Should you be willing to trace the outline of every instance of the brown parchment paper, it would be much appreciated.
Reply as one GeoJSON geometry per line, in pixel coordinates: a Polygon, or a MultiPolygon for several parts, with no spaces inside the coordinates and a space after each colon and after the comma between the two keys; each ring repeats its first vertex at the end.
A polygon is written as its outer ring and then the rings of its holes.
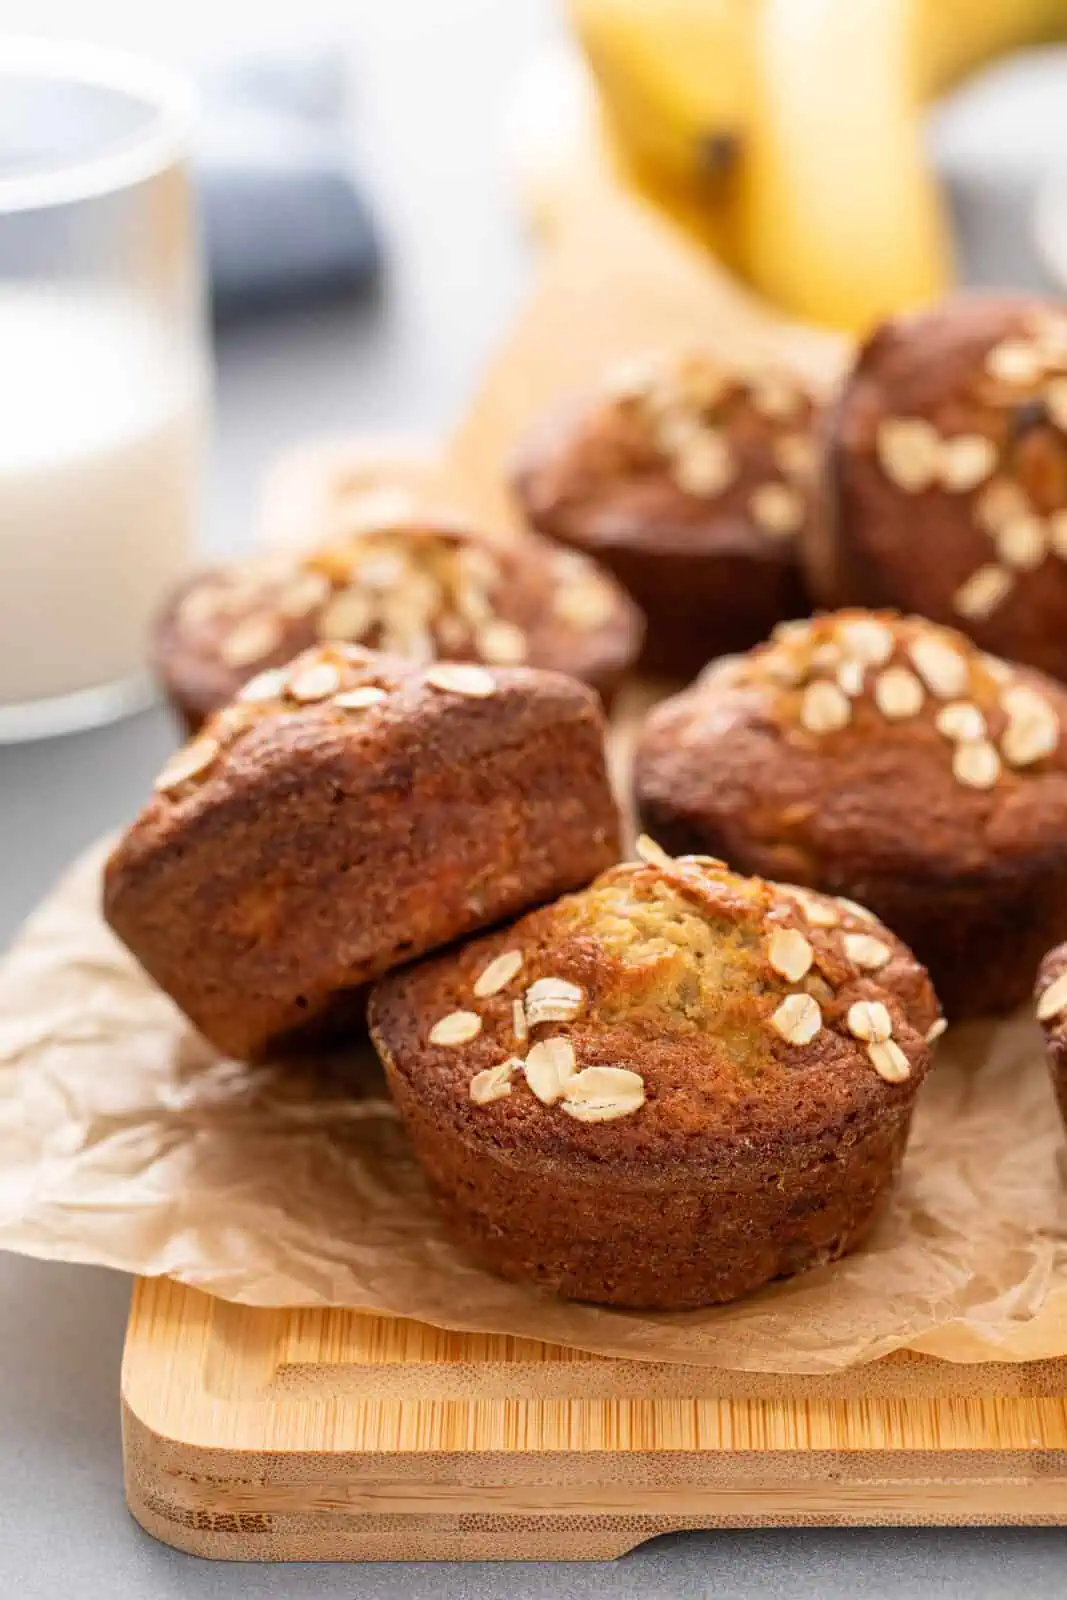
{"type": "MultiPolygon", "coordinates": [[[[949,1031],[922,1096],[903,1178],[890,1213],[866,1249],[843,1262],[769,1289],[735,1307],[660,1316],[577,1306],[498,1281],[471,1265],[450,1245],[414,1163],[368,1044],[332,1061],[257,1068],[214,1059],[103,926],[97,911],[101,848],[84,859],[33,916],[0,971],[0,1246],[41,1257],[100,1263],[144,1274],[166,1274],[237,1302],[276,1306],[344,1305],[417,1318],[449,1328],[505,1332],[616,1355],[756,1371],[825,1373],[905,1348],[961,1362],[1028,1360],[1067,1355],[1067,1183],[1061,1162],[1062,1134],[1031,1021],[949,1031]]],[[[636,206],[592,196],[575,213],[446,453],[414,471],[418,487],[431,478],[460,503],[502,527],[512,517],[500,470],[520,429],[554,396],[594,378],[605,361],[666,340],[709,339],[730,356],[785,356],[817,378],[831,378],[845,354],[840,340],[778,321],[636,206]]],[[[271,539],[302,538],[338,456],[333,445],[298,454],[276,480],[271,539]]],[[[377,484],[381,451],[357,462],[377,484]]],[[[615,769],[624,781],[625,737],[615,740],[615,769]]]]}
{"type": "Polygon", "coordinates": [[[950,1030],[921,1099],[902,1182],[891,1211],[866,1250],[840,1263],[773,1287],[735,1306],[679,1315],[624,1313],[572,1304],[496,1280],[453,1250],[418,1172],[368,1045],[323,1062],[256,1068],[214,1059],[103,926],[97,910],[101,849],[82,861],[31,919],[0,972],[0,1246],[42,1257],[100,1263],[144,1274],[164,1273],[232,1300],[271,1307],[344,1305],[418,1318],[438,1325],[542,1338],[607,1354],[757,1371],[825,1373],[905,1347],[959,1361],[1035,1359],[1067,1354],[1067,1194],[1061,1162],[1062,1134],[1031,1021],[950,1030]]]}

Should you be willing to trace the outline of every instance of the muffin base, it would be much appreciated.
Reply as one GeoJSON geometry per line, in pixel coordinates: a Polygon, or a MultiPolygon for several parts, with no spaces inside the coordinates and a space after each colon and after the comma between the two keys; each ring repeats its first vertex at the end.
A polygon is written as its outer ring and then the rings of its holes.
{"type": "Polygon", "coordinates": [[[565,1298],[633,1309],[684,1310],[732,1301],[768,1283],[836,1259],[860,1244],[878,1217],[904,1155],[912,1112],[911,1099],[861,1131],[840,1127],[813,1148],[781,1147],[781,1161],[739,1151],[736,1163],[719,1173],[699,1173],[682,1167],[642,1182],[611,1171],[580,1173],[562,1163],[525,1167],[486,1143],[470,1144],[430,1113],[392,1062],[384,1040],[374,1035],[393,1095],[404,1119],[416,1153],[459,1244],[498,1276],[540,1287],[565,1298]]]}
{"type": "Polygon", "coordinates": [[[621,543],[588,545],[562,538],[553,527],[551,536],[595,558],[619,580],[646,614],[647,628],[641,662],[646,669],[687,677],[695,675],[709,660],[762,643],[778,622],[810,614],[811,608],[799,567],[775,554],[759,555],[725,551],[710,554],[666,545],[621,543]]]}

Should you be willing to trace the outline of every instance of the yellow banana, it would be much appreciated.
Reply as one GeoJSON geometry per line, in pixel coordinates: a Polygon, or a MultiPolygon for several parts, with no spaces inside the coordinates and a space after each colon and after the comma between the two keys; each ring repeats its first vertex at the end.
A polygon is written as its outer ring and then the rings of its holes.
{"type": "Polygon", "coordinates": [[[885,314],[929,301],[943,291],[951,278],[948,233],[936,187],[927,168],[907,61],[907,38],[900,0],[767,0],[759,9],[760,32],[758,98],[741,165],[742,192],[738,208],[741,269],[757,289],[802,318],[861,332],[885,314]]]}
{"type": "Polygon", "coordinates": [[[920,123],[921,103],[1007,48],[1042,38],[1067,36],[1067,0],[571,0],[571,14],[599,87],[604,119],[597,138],[609,172],[651,198],[703,243],[726,250],[756,287],[804,318],[858,331],[884,313],[929,299],[945,286],[952,269],[938,193],[924,162],[920,123]]]}
{"type": "Polygon", "coordinates": [[[1025,46],[1063,38],[1067,32],[1067,0],[908,0],[908,30],[910,66],[918,99],[924,102],[937,96],[985,64],[1005,53],[1025,46]]]}
{"type": "Polygon", "coordinates": [[[610,133],[644,173],[654,173],[676,186],[704,187],[712,201],[750,111],[754,68],[751,0],[571,0],[571,17],[602,92],[604,113],[610,133]]]}

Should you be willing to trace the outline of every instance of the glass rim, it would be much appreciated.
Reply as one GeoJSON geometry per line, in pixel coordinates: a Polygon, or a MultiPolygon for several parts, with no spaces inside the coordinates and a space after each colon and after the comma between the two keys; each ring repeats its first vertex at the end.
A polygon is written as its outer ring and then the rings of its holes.
{"type": "Polygon", "coordinates": [[[62,161],[53,170],[25,176],[0,176],[0,213],[57,206],[123,190],[165,169],[182,157],[193,119],[195,96],[190,81],[180,72],[134,53],[93,44],[31,37],[0,37],[0,94],[5,78],[36,77],[54,84],[68,83],[108,91],[137,100],[146,110],[145,122],[117,147],[98,155],[62,161]]]}

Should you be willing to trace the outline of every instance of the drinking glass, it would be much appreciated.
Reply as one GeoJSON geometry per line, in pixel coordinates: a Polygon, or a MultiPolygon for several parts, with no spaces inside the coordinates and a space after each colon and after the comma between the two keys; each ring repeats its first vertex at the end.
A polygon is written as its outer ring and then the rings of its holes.
{"type": "Polygon", "coordinates": [[[188,564],[196,533],[209,374],[200,253],[188,165],[192,102],[183,81],[160,67],[95,47],[0,39],[0,742],[52,734],[112,719],[144,703],[151,693],[145,669],[146,639],[152,613],[188,564]]]}

